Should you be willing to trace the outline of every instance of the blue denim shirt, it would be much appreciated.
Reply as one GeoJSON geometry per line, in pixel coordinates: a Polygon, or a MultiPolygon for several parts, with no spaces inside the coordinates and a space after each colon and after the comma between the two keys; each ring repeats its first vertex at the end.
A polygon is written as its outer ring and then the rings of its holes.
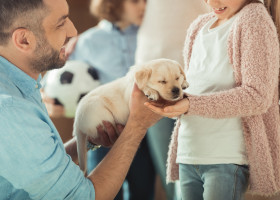
{"type": "Polygon", "coordinates": [[[138,27],[133,25],[131,25],[124,30],[121,30],[109,21],[103,20],[97,26],[90,29],[86,31],[80,35],[74,51],[71,55],[69,59],[72,60],[79,60],[83,61],[87,63],[98,71],[99,77],[101,84],[103,84],[124,76],[132,65],[134,65],[135,61],[135,55],[138,27]]]}
{"type": "Polygon", "coordinates": [[[0,56],[0,155],[0,200],[12,199],[14,200],[37,199],[55,200],[56,199],[79,199],[83,200],[95,198],[95,193],[93,185],[90,180],[84,177],[82,172],[76,164],[72,162],[70,156],[66,154],[63,143],[56,129],[48,115],[46,108],[42,101],[39,89],[41,87],[40,83],[41,75],[37,81],[33,79],[25,73],[5,59],[0,56]]]}

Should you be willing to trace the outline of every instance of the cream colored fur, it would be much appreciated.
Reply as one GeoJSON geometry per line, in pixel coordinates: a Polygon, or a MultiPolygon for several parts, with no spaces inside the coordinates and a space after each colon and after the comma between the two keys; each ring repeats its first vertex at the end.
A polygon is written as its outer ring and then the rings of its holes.
{"type": "Polygon", "coordinates": [[[158,59],[139,66],[133,66],[125,77],[116,80],[107,84],[105,84],[93,90],[82,99],[78,105],[75,117],[73,135],[77,136],[77,147],[80,167],[83,172],[86,173],[86,155],[87,151],[86,147],[87,135],[94,138],[97,137],[97,126],[102,124],[103,120],[111,122],[113,125],[117,123],[125,125],[129,114],[129,101],[134,82],[138,85],[139,89],[143,91],[150,100],[155,101],[161,98],[168,101],[177,101],[183,97],[183,90],[188,86],[184,72],[180,64],[175,61],[167,59],[158,59]]]}

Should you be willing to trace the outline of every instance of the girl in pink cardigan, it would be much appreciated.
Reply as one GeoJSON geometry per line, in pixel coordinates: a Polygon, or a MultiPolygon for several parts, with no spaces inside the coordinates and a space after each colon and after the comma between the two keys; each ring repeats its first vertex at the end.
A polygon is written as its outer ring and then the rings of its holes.
{"type": "Polygon", "coordinates": [[[190,86],[186,91],[186,97],[172,106],[162,106],[155,103],[146,103],[147,107],[157,113],[167,117],[179,117],[173,133],[168,156],[167,183],[180,179],[181,188],[183,200],[227,200],[231,199],[238,200],[243,199],[243,195],[247,189],[253,194],[272,195],[280,191],[280,129],[278,97],[279,51],[279,42],[276,28],[271,17],[262,3],[250,0],[205,0],[212,8],[214,12],[201,16],[195,20],[188,30],[184,49],[185,71],[190,86]]]}

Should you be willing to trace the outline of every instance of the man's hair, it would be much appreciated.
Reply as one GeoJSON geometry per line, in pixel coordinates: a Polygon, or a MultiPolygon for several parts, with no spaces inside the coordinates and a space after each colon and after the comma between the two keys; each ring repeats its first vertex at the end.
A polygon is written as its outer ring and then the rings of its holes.
{"type": "Polygon", "coordinates": [[[32,31],[36,31],[36,28],[40,27],[43,19],[41,14],[43,9],[45,8],[45,4],[44,4],[43,0],[0,0],[0,45],[4,45],[7,43],[9,38],[14,30],[21,27],[24,28],[30,29],[32,31]]]}
{"type": "Polygon", "coordinates": [[[93,15],[100,19],[105,19],[113,23],[118,21],[122,19],[121,18],[123,11],[123,5],[125,0],[91,0],[90,11],[93,15]]]}

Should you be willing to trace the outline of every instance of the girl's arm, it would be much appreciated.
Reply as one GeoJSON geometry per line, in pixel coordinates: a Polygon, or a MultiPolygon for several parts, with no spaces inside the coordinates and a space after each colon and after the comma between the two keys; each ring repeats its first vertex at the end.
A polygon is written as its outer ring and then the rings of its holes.
{"type": "Polygon", "coordinates": [[[263,14],[259,12],[258,19],[253,20],[247,19],[242,20],[249,20],[245,22],[243,28],[240,33],[240,40],[235,40],[240,43],[232,46],[237,47],[233,52],[239,52],[240,57],[240,61],[236,60],[234,61],[241,66],[241,85],[230,90],[215,93],[207,95],[195,96],[189,95],[190,107],[188,111],[188,115],[198,115],[213,118],[223,118],[240,116],[241,117],[261,114],[266,112],[271,105],[274,97],[276,98],[278,84],[279,64],[279,44],[276,30],[271,20],[260,15],[263,14]]]}
{"type": "Polygon", "coordinates": [[[232,89],[224,91],[198,96],[188,95],[189,102],[185,99],[181,100],[182,102],[177,103],[173,106],[169,106],[164,108],[148,105],[150,109],[164,116],[171,116],[181,109],[181,114],[187,112],[188,115],[197,115],[212,118],[222,118],[250,116],[265,113],[271,105],[274,97],[276,98],[278,84],[279,62],[279,45],[277,33],[273,23],[267,14],[265,9],[258,9],[252,14],[251,12],[250,18],[241,18],[244,22],[242,20],[243,25],[241,31],[234,34],[239,34],[238,36],[234,35],[234,39],[239,38],[238,40],[234,40],[234,53],[239,53],[240,56],[235,56],[235,58],[240,57],[240,60],[235,60],[235,64],[240,65],[241,71],[241,85],[232,89]],[[182,107],[183,100],[186,103],[185,107],[182,107]]]}

